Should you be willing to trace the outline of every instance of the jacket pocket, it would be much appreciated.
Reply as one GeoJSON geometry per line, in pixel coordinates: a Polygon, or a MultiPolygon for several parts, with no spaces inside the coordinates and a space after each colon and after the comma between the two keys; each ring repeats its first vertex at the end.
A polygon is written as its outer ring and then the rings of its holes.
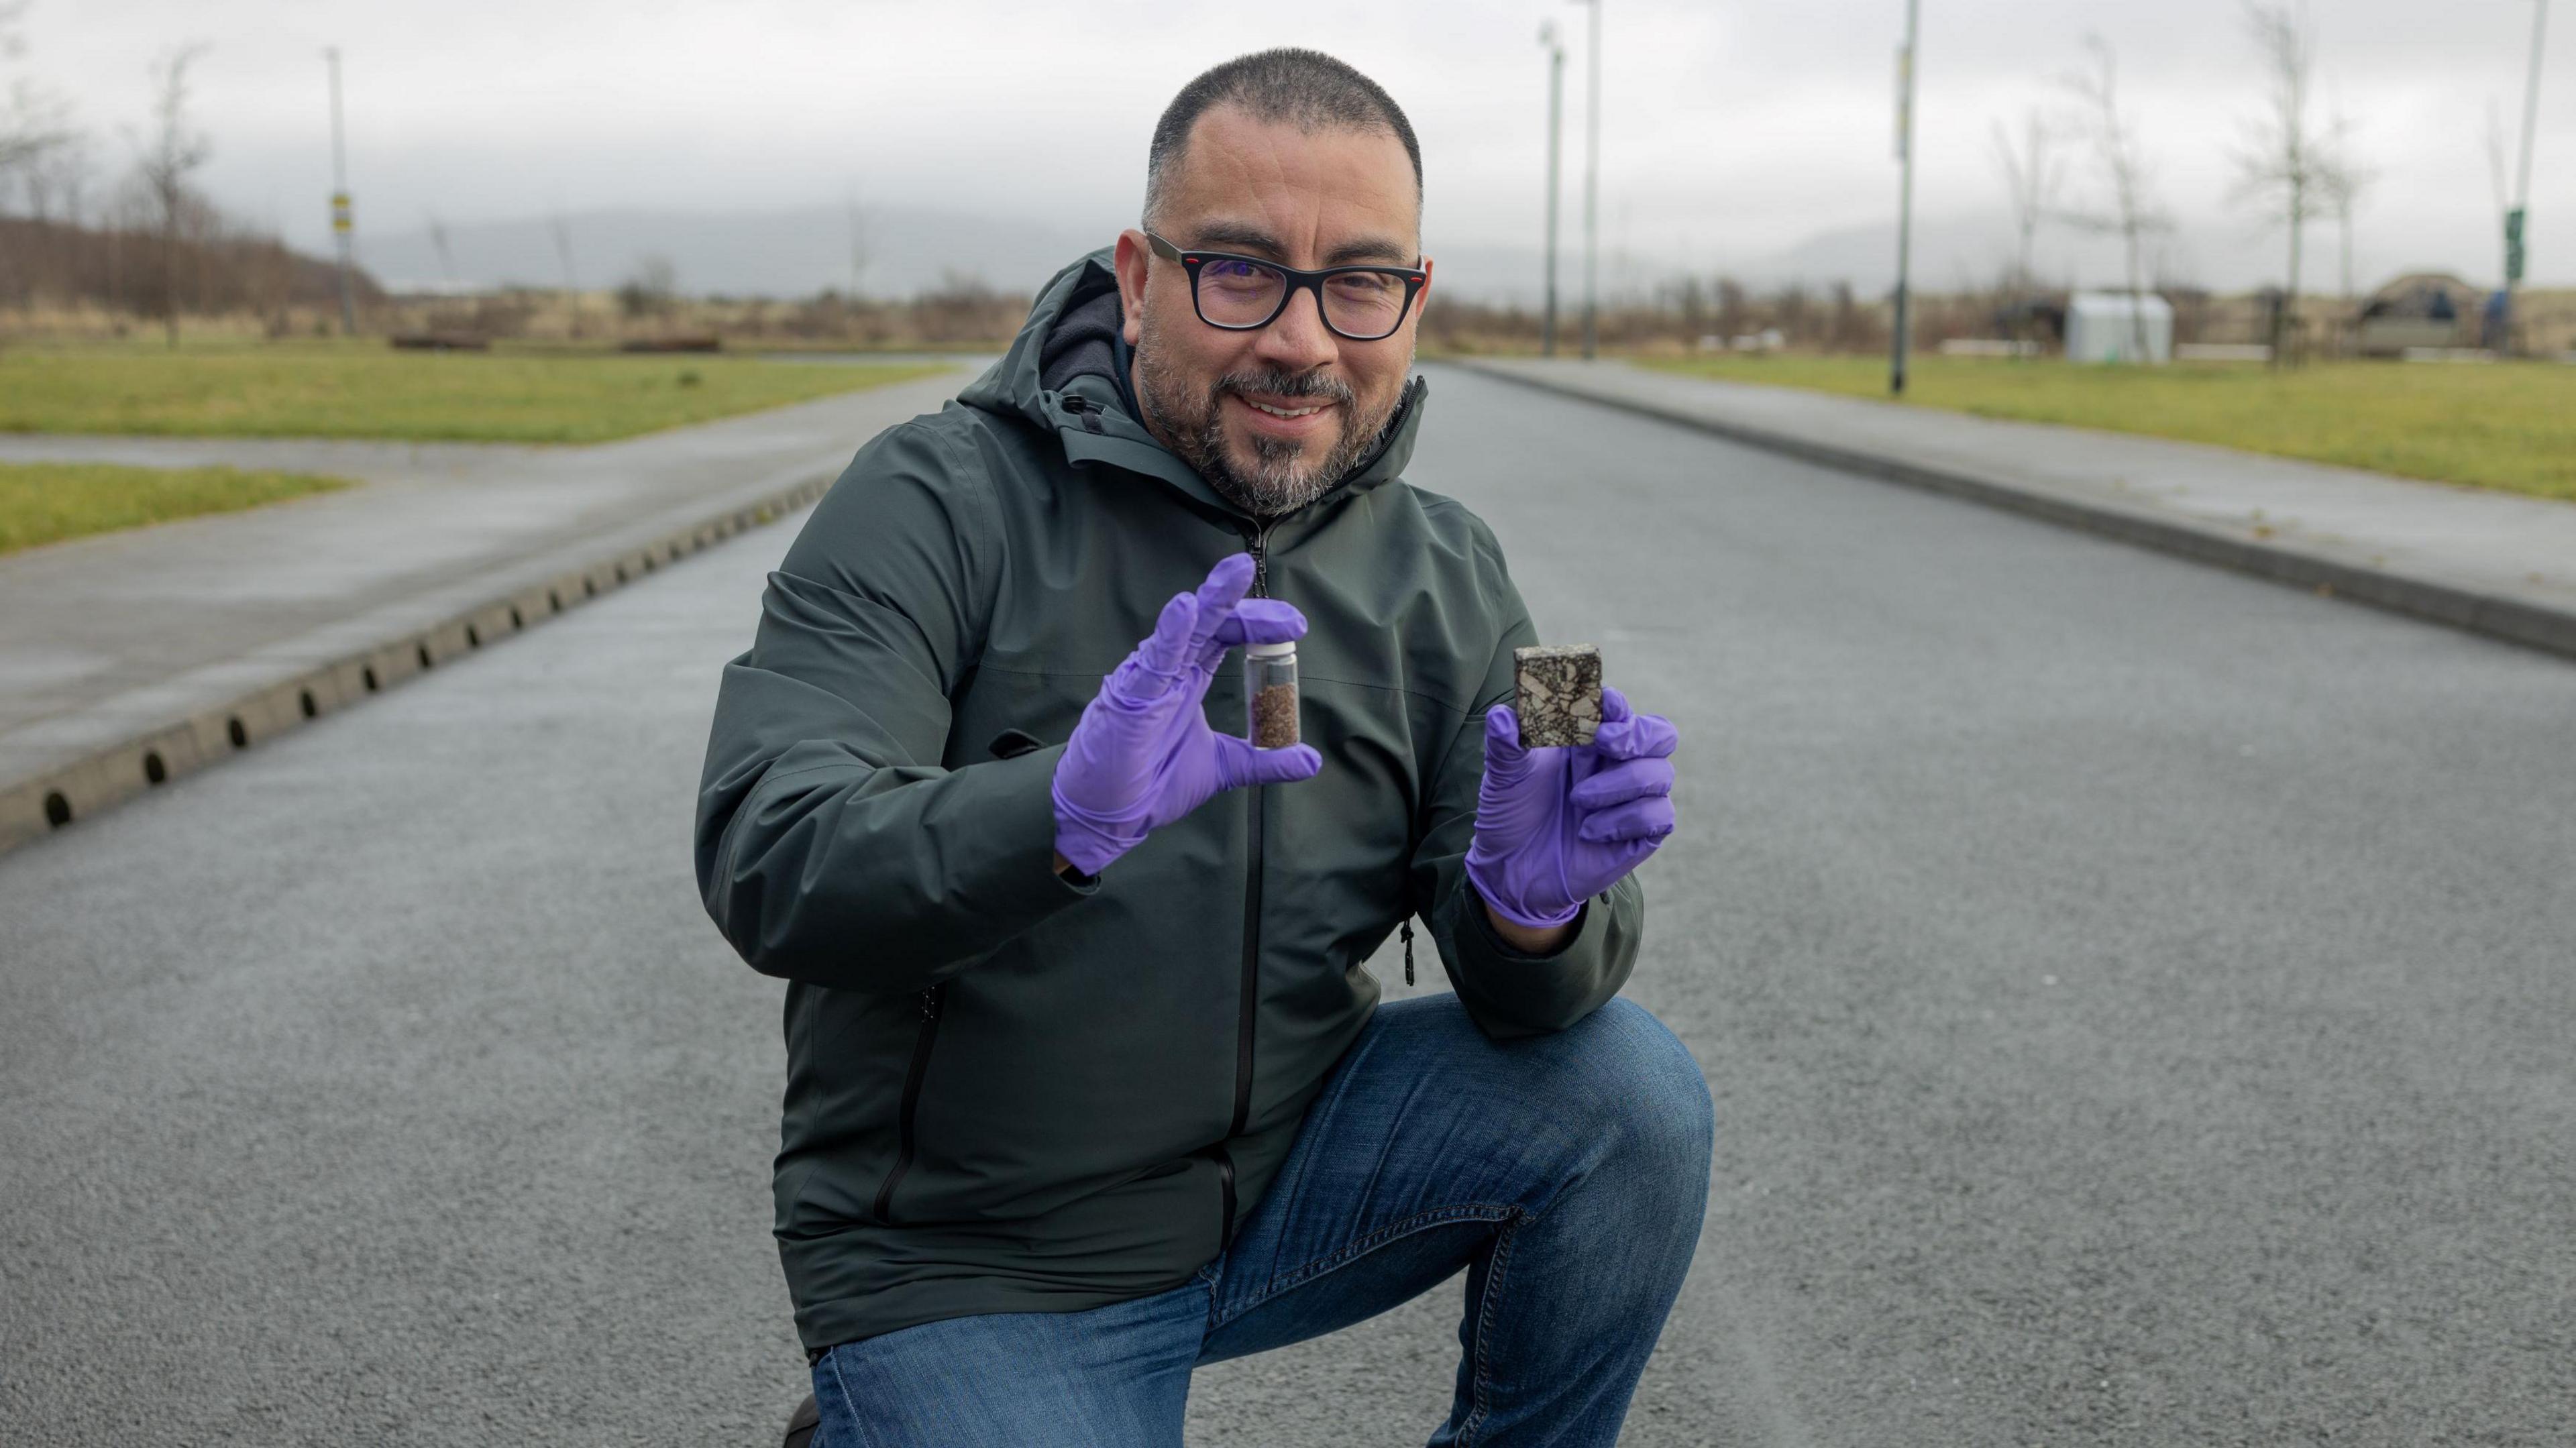
{"type": "Polygon", "coordinates": [[[899,1104],[897,1154],[875,1197],[872,1214],[879,1225],[894,1225],[892,1207],[896,1191],[916,1156],[918,1108],[923,1082],[938,1030],[945,988],[943,983],[922,990],[920,1018],[899,1104]]]}

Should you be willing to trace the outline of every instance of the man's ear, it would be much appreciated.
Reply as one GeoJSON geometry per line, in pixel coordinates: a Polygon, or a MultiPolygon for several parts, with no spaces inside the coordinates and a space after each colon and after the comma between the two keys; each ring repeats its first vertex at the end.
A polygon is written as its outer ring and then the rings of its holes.
{"type": "Polygon", "coordinates": [[[1150,251],[1143,232],[1132,228],[1122,232],[1117,240],[1113,260],[1120,293],[1123,336],[1131,348],[1137,345],[1141,337],[1141,320],[1143,297],[1149,271],[1150,251]]]}

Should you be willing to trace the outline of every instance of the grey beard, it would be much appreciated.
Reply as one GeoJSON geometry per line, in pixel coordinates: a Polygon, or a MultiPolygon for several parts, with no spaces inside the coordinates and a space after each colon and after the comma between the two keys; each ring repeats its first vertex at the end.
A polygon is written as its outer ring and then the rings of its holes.
{"type": "Polygon", "coordinates": [[[1222,496],[1255,517],[1270,518],[1296,511],[1329,492],[1360,458],[1375,448],[1393,418],[1393,401],[1374,417],[1360,418],[1350,412],[1355,397],[1345,383],[1316,374],[1287,374],[1269,371],[1232,373],[1213,382],[1196,408],[1190,408],[1186,385],[1159,366],[1160,349],[1152,347],[1150,326],[1138,346],[1139,400],[1155,430],[1222,496]],[[1226,450],[1220,402],[1229,391],[1327,399],[1345,409],[1341,438],[1310,466],[1299,466],[1309,450],[1301,443],[1255,436],[1255,467],[1248,473],[1235,467],[1226,450]]]}

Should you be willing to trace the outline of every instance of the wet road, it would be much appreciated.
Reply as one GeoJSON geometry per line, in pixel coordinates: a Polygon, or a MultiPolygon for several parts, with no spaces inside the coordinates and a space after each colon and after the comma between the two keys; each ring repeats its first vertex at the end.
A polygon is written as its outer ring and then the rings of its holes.
{"type": "MultiPolygon", "coordinates": [[[[1716,1185],[1696,1268],[1630,1417],[1630,1444],[2557,1443],[2576,1413],[2576,667],[2540,656],[1443,369],[1414,475],[1491,520],[1547,637],[1602,641],[1612,680],[1682,725],[1682,833],[1648,869],[1649,944],[1630,992],[1678,1030],[1708,1071],[1719,1114],[1716,1185]]],[[[687,864],[690,803],[718,666],[747,640],[760,578],[791,535],[770,528],[0,863],[0,1441],[48,1443],[769,1443],[802,1378],[767,1228],[780,988],[740,967],[700,912],[687,864]]],[[[1456,1284],[1336,1338],[1202,1372],[1192,1398],[1194,1443],[1418,1443],[1446,1405],[1456,1284]]]]}

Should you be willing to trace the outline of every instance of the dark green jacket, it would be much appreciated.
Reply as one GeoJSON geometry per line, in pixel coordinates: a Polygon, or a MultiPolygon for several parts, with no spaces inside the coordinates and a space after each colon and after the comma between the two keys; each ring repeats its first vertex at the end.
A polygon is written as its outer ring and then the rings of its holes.
{"type": "MultiPolygon", "coordinates": [[[[706,908],[752,968],[784,979],[788,1078],[774,1190],[783,1263],[809,1350],[955,1315],[1094,1307],[1175,1287],[1214,1256],[1271,1181],[1319,1084],[1364,1025],[1380,994],[1362,963],[1410,913],[1421,915],[1465,1008],[1497,1038],[1563,1028],[1613,996],[1631,969],[1643,906],[1632,881],[1587,904],[1572,944],[1544,960],[1515,953],[1493,933],[1462,871],[1481,774],[1483,710],[1510,695],[1512,648],[1535,639],[1492,534],[1464,507],[1399,481],[1420,423],[1424,383],[1413,381],[1386,446],[1319,502],[1265,525],[1231,507],[1130,416],[1104,341],[1117,305],[1104,251],[1057,275],[1005,357],[943,410],[888,429],[860,450],[769,578],[754,644],[724,670],[698,804],[695,862],[706,908]],[[1304,611],[1302,730],[1326,761],[1318,779],[1220,795],[1078,887],[1053,872],[1052,772],[1083,707],[1175,595],[1242,549],[1259,550],[1265,590],[1304,611]],[[1099,367],[1067,373],[1075,312],[1086,317],[1099,367]]],[[[1243,732],[1240,672],[1226,668],[1205,702],[1215,728],[1243,732]]]]}

